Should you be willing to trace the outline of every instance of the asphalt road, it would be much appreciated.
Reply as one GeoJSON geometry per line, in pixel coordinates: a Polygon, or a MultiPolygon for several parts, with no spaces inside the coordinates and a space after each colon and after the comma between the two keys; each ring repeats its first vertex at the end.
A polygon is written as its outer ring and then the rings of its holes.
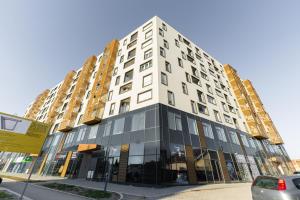
{"type": "MultiPolygon", "coordinates": [[[[68,194],[61,192],[50,190],[46,188],[39,186],[37,186],[33,184],[29,184],[27,190],[25,194],[25,196],[33,200],[87,200],[87,198],[83,198],[76,196],[68,194]]],[[[21,194],[24,187],[25,183],[12,181],[6,179],[1,185],[1,187],[3,187],[13,191],[17,193],[21,194]]]]}

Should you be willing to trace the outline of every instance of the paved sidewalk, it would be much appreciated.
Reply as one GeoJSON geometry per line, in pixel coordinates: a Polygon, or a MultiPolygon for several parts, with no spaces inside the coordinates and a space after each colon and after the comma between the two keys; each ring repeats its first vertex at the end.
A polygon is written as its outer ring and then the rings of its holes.
{"type": "MultiPolygon", "coordinates": [[[[218,199],[217,197],[221,191],[226,191],[227,197],[222,199],[235,199],[240,200],[238,199],[249,200],[250,188],[251,183],[244,183],[222,184],[217,184],[186,186],[178,186],[159,188],[144,187],[140,187],[129,185],[124,185],[109,183],[108,186],[108,190],[115,192],[118,192],[124,194],[124,196],[128,195],[137,197],[132,199],[160,199],[164,197],[169,200],[172,199],[178,199],[181,195],[186,196],[187,193],[195,194],[195,197],[187,198],[188,199],[199,199],[196,193],[204,191],[205,194],[213,194],[214,192],[216,198],[211,199],[218,199]],[[242,194],[238,195],[233,194],[232,191],[236,191],[236,194],[240,191],[238,190],[241,189],[242,194]],[[231,195],[234,198],[230,198],[231,195]]],[[[87,187],[95,189],[104,189],[104,182],[97,182],[87,181],[84,179],[65,179],[58,182],[75,185],[79,185],[83,187],[87,187]]],[[[223,197],[223,193],[219,198],[223,197]]]]}
{"type": "MultiPolygon", "coordinates": [[[[126,185],[109,183],[108,186],[108,190],[114,192],[120,193],[124,195],[124,200],[134,200],[147,199],[152,200],[152,199],[175,200],[173,199],[179,200],[184,199],[188,200],[192,199],[207,200],[224,200],[228,199],[233,200],[251,200],[250,183],[243,183],[221,184],[196,185],[165,187],[161,188],[147,187],[139,187],[130,185],[126,185]]],[[[63,183],[73,185],[77,185],[83,187],[101,190],[105,189],[104,188],[104,182],[100,182],[88,181],[84,179],[67,179],[59,177],[49,176],[41,176],[33,175],[31,180],[38,180],[63,183]]],[[[29,176],[26,174],[0,173],[0,175],[13,176],[20,178],[26,178],[29,176]]]]}
{"type": "MultiPolygon", "coordinates": [[[[27,180],[27,179],[29,175],[30,174],[18,173],[6,173],[0,172],[0,177],[5,177],[17,180],[17,179],[22,180],[27,180]]],[[[62,180],[67,178],[63,178],[58,176],[41,176],[34,174],[32,175],[30,180],[39,181],[43,181],[58,180],[62,180]]]]}

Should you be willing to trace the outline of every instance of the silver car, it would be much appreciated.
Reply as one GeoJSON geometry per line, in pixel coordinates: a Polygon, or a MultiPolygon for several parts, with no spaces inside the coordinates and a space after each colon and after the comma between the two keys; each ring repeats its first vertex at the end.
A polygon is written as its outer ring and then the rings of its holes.
{"type": "Polygon", "coordinates": [[[279,177],[265,176],[258,176],[254,181],[251,188],[252,195],[252,199],[255,200],[300,200],[300,177],[296,175],[292,176],[288,176],[277,178],[279,177]]]}

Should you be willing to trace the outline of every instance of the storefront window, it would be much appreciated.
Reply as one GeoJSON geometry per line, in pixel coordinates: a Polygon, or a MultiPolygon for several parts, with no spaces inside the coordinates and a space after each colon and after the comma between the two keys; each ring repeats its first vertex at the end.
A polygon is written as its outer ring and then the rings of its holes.
{"type": "Polygon", "coordinates": [[[197,177],[197,181],[200,182],[207,182],[206,172],[205,170],[206,166],[205,168],[205,163],[202,153],[201,149],[194,149],[193,152],[194,152],[195,162],[195,168],[197,177]]]}
{"type": "Polygon", "coordinates": [[[111,146],[109,150],[109,157],[116,157],[120,156],[120,152],[121,146],[111,146]]]}
{"type": "Polygon", "coordinates": [[[144,160],[144,183],[150,184],[154,184],[156,183],[157,171],[157,166],[156,159],[157,161],[156,155],[145,155],[144,160]]]}
{"type": "Polygon", "coordinates": [[[130,182],[140,183],[142,182],[143,172],[143,156],[129,156],[128,162],[127,175],[127,181],[130,182]]]}

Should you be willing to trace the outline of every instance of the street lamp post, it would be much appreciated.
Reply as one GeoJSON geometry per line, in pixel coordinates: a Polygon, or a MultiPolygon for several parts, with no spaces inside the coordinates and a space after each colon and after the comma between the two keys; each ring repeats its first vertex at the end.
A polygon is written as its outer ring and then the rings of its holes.
{"type": "MultiPolygon", "coordinates": [[[[111,172],[113,161],[112,162],[110,165],[109,155],[111,150],[111,148],[114,153],[116,150],[117,149],[113,147],[109,147],[107,155],[107,158],[109,166],[108,172],[105,173],[106,179],[105,181],[104,192],[108,191],[107,190],[107,186],[110,178],[111,172]]],[[[106,168],[105,170],[107,171],[106,168]]]]}

